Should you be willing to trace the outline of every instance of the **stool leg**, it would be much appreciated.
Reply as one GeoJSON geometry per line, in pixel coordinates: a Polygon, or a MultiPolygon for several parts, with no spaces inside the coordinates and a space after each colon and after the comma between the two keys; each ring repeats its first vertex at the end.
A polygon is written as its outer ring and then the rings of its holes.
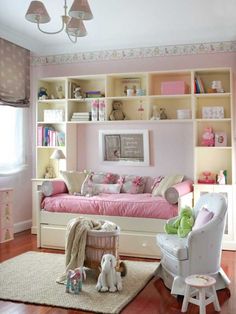
{"type": "Polygon", "coordinates": [[[213,285],[212,288],[213,293],[214,297],[214,302],[213,300],[214,307],[216,311],[220,312],[221,310],[219,303],[218,298],[215,287],[215,285],[213,285]]]}
{"type": "Polygon", "coordinates": [[[205,297],[206,297],[205,288],[199,288],[199,302],[200,310],[200,314],[206,314],[206,304],[205,300],[206,302],[205,297]]]}
{"type": "Polygon", "coordinates": [[[187,310],[189,300],[190,294],[190,287],[187,283],[186,285],[185,292],[183,303],[182,305],[181,312],[186,312],[187,310]]]}

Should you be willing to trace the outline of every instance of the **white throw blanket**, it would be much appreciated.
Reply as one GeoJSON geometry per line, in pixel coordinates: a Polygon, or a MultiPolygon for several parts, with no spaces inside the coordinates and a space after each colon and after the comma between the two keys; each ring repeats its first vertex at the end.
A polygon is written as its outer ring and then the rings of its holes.
{"type": "Polygon", "coordinates": [[[66,263],[66,269],[64,274],[55,280],[59,283],[65,283],[67,273],[69,269],[74,269],[84,265],[85,257],[85,252],[87,236],[87,232],[90,230],[105,230],[109,231],[114,230],[118,227],[111,222],[106,221],[96,221],[89,219],[79,217],[77,218],[71,219],[67,225],[66,236],[66,247],[65,254],[66,260],[65,265],[66,263]]]}

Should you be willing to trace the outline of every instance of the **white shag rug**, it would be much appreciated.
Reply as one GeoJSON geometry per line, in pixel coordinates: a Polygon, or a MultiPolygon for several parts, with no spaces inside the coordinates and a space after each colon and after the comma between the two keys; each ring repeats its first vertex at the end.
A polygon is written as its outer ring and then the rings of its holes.
{"type": "Polygon", "coordinates": [[[127,275],[122,278],[123,290],[119,292],[113,293],[106,292],[106,293],[97,292],[96,287],[96,279],[95,272],[91,270],[87,269],[87,278],[79,295],[65,293],[65,285],[57,284],[56,279],[65,271],[65,254],[60,254],[33,252],[28,252],[8,260],[0,264],[0,299],[5,300],[17,301],[36,304],[41,304],[65,308],[77,309],[99,313],[108,313],[106,314],[118,313],[136,296],[149,281],[153,277],[158,264],[157,262],[124,261],[127,268],[127,275]]]}

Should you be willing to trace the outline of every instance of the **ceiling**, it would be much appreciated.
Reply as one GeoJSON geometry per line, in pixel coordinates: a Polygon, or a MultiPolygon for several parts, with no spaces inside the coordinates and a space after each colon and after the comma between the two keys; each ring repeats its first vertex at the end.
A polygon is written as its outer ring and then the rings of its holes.
{"type": "MultiPolygon", "coordinates": [[[[93,20],[85,21],[85,25],[89,34],[85,37],[81,37],[76,44],[71,43],[64,31],[56,35],[46,35],[39,32],[36,25],[25,20],[24,16],[31,1],[29,0],[0,0],[0,36],[24,47],[29,49],[39,55],[49,55],[54,54],[116,49],[146,47],[181,44],[204,43],[222,41],[236,41],[236,0],[131,0],[88,0],[94,16],[93,20]]],[[[42,0],[46,7],[52,20],[48,24],[44,24],[43,28],[48,31],[54,31],[60,28],[61,24],[60,17],[63,13],[64,0],[42,0]]],[[[73,0],[67,0],[68,8],[71,7],[73,0]]]]}

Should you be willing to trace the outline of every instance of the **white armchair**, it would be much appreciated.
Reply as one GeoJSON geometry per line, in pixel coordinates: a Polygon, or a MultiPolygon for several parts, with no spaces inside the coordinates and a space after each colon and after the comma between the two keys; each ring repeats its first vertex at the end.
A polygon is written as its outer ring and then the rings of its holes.
{"type": "Polygon", "coordinates": [[[209,193],[201,196],[193,209],[195,218],[196,218],[201,208],[204,207],[213,212],[214,214],[213,218],[203,226],[190,232],[186,238],[180,238],[176,235],[166,234],[162,233],[157,235],[157,244],[160,248],[162,255],[161,261],[157,270],[156,275],[162,278],[166,286],[170,289],[172,294],[180,295],[184,295],[185,287],[185,283],[184,281],[187,276],[194,274],[207,274],[214,277],[216,280],[216,290],[224,288],[231,282],[220,266],[221,262],[221,249],[222,239],[224,231],[227,208],[227,204],[223,195],[218,193],[209,193]]]}

